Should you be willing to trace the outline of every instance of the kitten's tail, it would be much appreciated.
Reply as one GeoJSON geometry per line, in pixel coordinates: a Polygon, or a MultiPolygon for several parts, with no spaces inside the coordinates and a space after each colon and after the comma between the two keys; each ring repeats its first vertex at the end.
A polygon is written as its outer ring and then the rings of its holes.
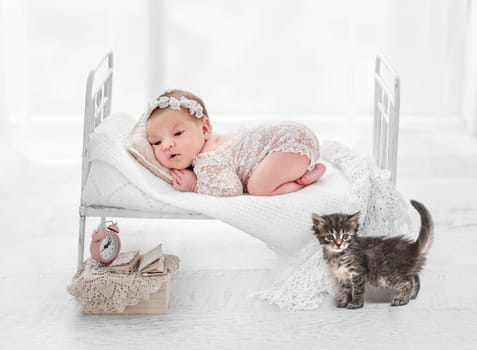
{"type": "Polygon", "coordinates": [[[421,225],[419,235],[416,241],[416,244],[419,254],[422,255],[426,254],[430,247],[433,239],[433,221],[431,216],[429,212],[424,205],[417,201],[411,200],[412,205],[418,212],[420,216],[421,220],[421,225]]]}

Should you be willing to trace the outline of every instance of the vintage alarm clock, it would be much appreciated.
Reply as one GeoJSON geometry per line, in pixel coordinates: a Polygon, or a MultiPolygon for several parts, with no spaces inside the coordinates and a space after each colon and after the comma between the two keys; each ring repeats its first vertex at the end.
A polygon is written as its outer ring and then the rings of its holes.
{"type": "Polygon", "coordinates": [[[111,263],[120,253],[121,243],[119,236],[119,229],[116,222],[115,224],[113,221],[107,221],[107,222],[100,224],[97,229],[93,231],[92,238],[90,246],[90,250],[91,256],[95,260],[107,265],[111,263]]]}

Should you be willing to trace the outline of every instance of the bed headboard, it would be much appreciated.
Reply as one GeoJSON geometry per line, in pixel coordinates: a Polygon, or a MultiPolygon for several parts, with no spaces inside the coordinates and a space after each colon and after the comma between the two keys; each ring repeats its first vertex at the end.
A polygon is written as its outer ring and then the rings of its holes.
{"type": "Polygon", "coordinates": [[[375,88],[374,111],[374,125],[373,154],[378,166],[391,172],[391,181],[396,184],[397,160],[399,125],[400,91],[400,82],[399,77],[382,56],[378,55],[376,59],[375,72],[375,88]]]}
{"type": "Polygon", "coordinates": [[[82,189],[84,187],[89,170],[89,164],[87,154],[90,135],[94,130],[105,118],[109,116],[111,112],[112,90],[113,66],[113,54],[111,50],[105,55],[96,68],[91,70],[88,75],[86,88],[83,139],[82,164],[82,189]]]}

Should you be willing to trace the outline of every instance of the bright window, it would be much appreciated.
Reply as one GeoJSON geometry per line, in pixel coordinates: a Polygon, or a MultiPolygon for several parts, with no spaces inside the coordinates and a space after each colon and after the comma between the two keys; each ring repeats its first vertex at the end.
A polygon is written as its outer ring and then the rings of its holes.
{"type": "Polygon", "coordinates": [[[350,0],[254,1],[184,0],[144,1],[110,0],[106,1],[2,0],[1,4],[0,77],[4,77],[6,89],[2,104],[11,119],[44,116],[80,118],[83,111],[84,88],[88,72],[110,47],[115,54],[113,109],[139,114],[149,98],[160,93],[154,87],[178,87],[191,90],[204,98],[211,113],[219,115],[254,114],[279,115],[368,115],[372,113],[374,57],[377,52],[384,54],[400,75],[402,84],[401,113],[423,115],[429,114],[448,115],[460,114],[462,87],[467,0],[350,0]]]}

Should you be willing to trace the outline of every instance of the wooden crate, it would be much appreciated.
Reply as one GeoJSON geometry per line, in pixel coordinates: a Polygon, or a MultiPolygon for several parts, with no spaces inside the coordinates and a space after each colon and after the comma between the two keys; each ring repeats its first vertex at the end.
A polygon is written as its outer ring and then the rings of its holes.
{"type": "Polygon", "coordinates": [[[112,312],[101,310],[89,311],[83,310],[83,314],[94,315],[160,315],[167,314],[171,288],[171,281],[172,280],[168,279],[163,282],[160,289],[156,292],[151,294],[148,300],[141,300],[138,304],[134,305],[128,305],[123,312],[112,312]]]}

